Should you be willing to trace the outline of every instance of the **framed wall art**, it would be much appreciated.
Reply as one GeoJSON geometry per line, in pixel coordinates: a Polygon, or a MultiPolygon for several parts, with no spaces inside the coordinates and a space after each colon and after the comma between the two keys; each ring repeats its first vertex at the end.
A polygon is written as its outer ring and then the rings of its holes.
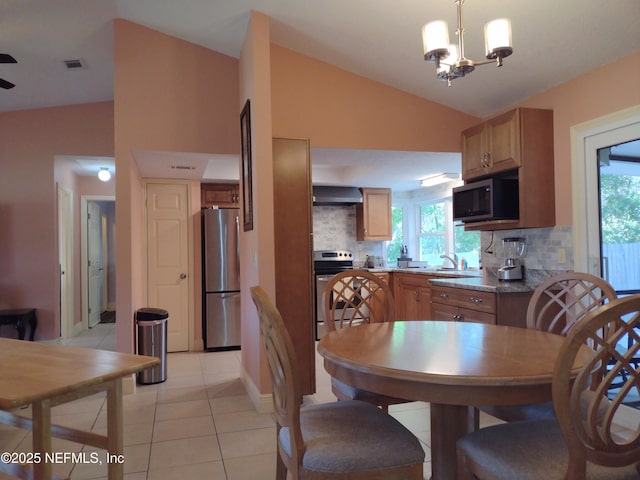
{"type": "Polygon", "coordinates": [[[247,100],[241,112],[240,118],[241,136],[241,148],[243,199],[242,198],[243,220],[243,227],[244,231],[249,231],[253,229],[253,206],[252,183],[252,166],[251,143],[251,128],[250,101],[247,100]]]}

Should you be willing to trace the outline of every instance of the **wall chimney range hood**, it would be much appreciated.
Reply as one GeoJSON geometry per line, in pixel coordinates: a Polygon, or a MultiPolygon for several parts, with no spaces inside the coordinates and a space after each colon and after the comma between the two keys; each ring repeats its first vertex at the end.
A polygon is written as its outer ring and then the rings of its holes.
{"type": "Polygon", "coordinates": [[[358,204],[363,202],[362,194],[357,187],[316,186],[313,186],[313,205],[327,205],[344,206],[358,204]]]}

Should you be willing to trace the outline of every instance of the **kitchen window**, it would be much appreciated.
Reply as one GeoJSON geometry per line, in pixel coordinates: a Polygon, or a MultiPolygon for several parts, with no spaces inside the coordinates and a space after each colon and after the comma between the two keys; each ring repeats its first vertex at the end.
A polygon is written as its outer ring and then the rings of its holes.
{"type": "Polygon", "coordinates": [[[404,210],[402,206],[392,206],[391,213],[392,240],[387,243],[387,262],[391,264],[395,263],[397,258],[401,257],[400,250],[406,241],[403,234],[404,210]]]}
{"type": "Polygon", "coordinates": [[[419,252],[421,261],[426,261],[431,265],[437,265],[443,262],[440,256],[447,253],[447,233],[446,208],[445,201],[439,201],[420,205],[419,210],[419,252]]]}
{"type": "Polygon", "coordinates": [[[451,199],[447,198],[439,201],[421,204],[419,208],[419,253],[421,261],[426,261],[431,265],[452,266],[450,262],[441,258],[441,254],[453,257],[455,253],[459,261],[465,259],[469,268],[479,268],[480,232],[476,231],[465,231],[462,225],[453,226],[451,199]]]}

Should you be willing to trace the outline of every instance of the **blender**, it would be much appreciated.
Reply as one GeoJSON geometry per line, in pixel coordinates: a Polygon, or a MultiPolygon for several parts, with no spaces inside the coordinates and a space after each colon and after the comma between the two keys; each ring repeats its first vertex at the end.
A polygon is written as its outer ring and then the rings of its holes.
{"type": "Polygon", "coordinates": [[[526,246],[525,239],[520,237],[509,237],[503,239],[503,248],[505,256],[505,265],[501,267],[497,270],[498,279],[506,281],[513,280],[522,280],[524,276],[524,269],[520,259],[526,254],[526,246]]]}

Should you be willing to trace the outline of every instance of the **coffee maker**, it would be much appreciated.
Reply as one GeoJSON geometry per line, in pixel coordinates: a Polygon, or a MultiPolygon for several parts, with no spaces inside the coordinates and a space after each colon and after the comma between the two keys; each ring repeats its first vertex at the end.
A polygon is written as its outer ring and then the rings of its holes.
{"type": "Polygon", "coordinates": [[[526,253],[526,246],[525,239],[520,237],[509,237],[503,239],[503,248],[505,256],[505,265],[499,268],[497,272],[498,279],[503,281],[518,280],[522,280],[524,276],[524,267],[521,263],[521,259],[526,253]]]}

